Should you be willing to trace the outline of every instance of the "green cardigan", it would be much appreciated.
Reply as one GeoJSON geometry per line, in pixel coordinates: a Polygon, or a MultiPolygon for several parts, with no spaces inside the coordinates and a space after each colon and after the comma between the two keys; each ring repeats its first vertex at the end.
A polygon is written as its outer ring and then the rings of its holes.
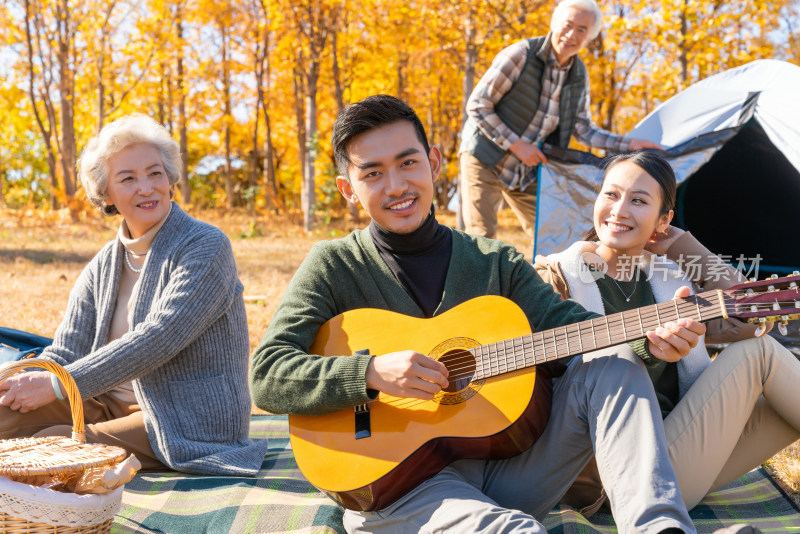
{"type": "MultiPolygon", "coordinates": [[[[255,405],[274,413],[324,414],[372,401],[366,386],[366,369],[371,356],[324,357],[307,354],[320,326],[330,319],[346,311],[361,308],[379,308],[419,318],[425,317],[423,312],[406,292],[381,258],[367,230],[358,230],[341,239],[317,243],[296,272],[252,360],[251,389],[255,405]]],[[[514,301],[524,312],[535,332],[596,317],[572,300],[563,301],[550,285],[544,282],[519,252],[502,242],[451,230],[453,234],[451,258],[442,299],[434,315],[438,315],[470,299],[484,295],[499,295],[514,301]]]]}

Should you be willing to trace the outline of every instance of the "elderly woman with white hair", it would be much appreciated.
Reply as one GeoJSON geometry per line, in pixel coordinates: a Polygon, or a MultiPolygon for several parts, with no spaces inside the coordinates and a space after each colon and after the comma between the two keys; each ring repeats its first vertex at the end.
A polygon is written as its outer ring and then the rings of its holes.
{"type": "MultiPolygon", "coordinates": [[[[242,284],[239,280],[230,242],[219,229],[191,218],[172,199],[172,186],[180,178],[181,162],[178,144],[161,125],[143,115],[130,115],[108,124],[88,143],[79,163],[79,177],[90,201],[104,213],[123,215],[117,237],[100,251],[84,269],[70,295],[66,313],[53,342],[40,356],[63,365],[76,381],[84,403],[87,441],[119,446],[136,455],[146,469],[168,468],[190,473],[251,476],[257,473],[266,451],[266,441],[254,443],[248,439],[250,400],[247,384],[249,345],[242,284]]],[[[16,375],[0,386],[0,438],[71,434],[71,416],[63,387],[49,372],[35,371],[16,375]]]]}

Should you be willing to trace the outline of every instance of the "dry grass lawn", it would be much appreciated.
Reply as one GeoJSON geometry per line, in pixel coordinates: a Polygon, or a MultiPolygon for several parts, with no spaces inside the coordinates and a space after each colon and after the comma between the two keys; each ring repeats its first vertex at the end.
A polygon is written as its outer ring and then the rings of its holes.
{"type": "MultiPolygon", "coordinates": [[[[31,211],[0,210],[0,314],[0,326],[7,326],[51,337],[63,317],[70,290],[84,266],[105,243],[114,238],[119,224],[119,218],[104,218],[89,215],[81,222],[74,222],[64,213],[43,213],[31,211]]],[[[367,222],[356,223],[348,220],[336,220],[310,234],[303,232],[298,215],[277,218],[237,211],[228,214],[194,211],[192,215],[219,227],[230,237],[245,291],[251,349],[255,348],[264,332],[291,277],[313,244],[320,240],[340,237],[367,222]]],[[[777,455],[766,464],[779,478],[787,492],[800,504],[800,441],[777,455]]],[[[505,209],[501,214],[498,237],[515,246],[531,260],[531,247],[511,212],[505,209]]],[[[454,225],[454,214],[440,212],[437,216],[443,224],[454,225]]]]}

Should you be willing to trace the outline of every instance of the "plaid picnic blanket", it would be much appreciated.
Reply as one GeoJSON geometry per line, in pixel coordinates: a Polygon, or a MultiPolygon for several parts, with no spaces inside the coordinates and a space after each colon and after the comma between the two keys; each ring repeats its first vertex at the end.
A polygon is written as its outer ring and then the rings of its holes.
{"type": "MultiPolygon", "coordinates": [[[[711,533],[722,527],[743,523],[759,528],[764,533],[800,533],[800,511],[791,500],[762,468],[757,468],[729,485],[706,496],[701,503],[689,512],[698,533],[711,533]]],[[[590,521],[571,508],[563,506],[559,506],[551,512],[543,522],[549,534],[617,534],[617,529],[611,514],[599,513],[592,516],[590,521]]]]}
{"type": "MultiPolygon", "coordinates": [[[[342,533],[342,509],[308,483],[298,469],[290,447],[287,418],[283,416],[253,416],[251,424],[252,439],[268,439],[270,446],[257,478],[193,476],[175,472],[155,473],[141,473],[125,486],[121,509],[112,526],[112,533],[150,533],[191,534],[214,533],[257,534],[278,533],[331,534],[342,533]]],[[[707,533],[735,523],[750,523],[766,533],[800,533],[800,511],[762,469],[756,469],[732,484],[708,496],[690,512],[699,533],[707,533]]],[[[591,522],[570,508],[560,507],[553,510],[543,522],[550,534],[611,534],[617,532],[612,516],[596,513],[591,522]]]]}
{"type": "Polygon", "coordinates": [[[288,420],[286,416],[252,416],[250,436],[254,439],[268,439],[269,449],[257,478],[197,476],[173,472],[159,472],[141,473],[125,486],[121,508],[112,527],[112,533],[225,534],[258,534],[290,532],[308,534],[344,534],[341,508],[306,481],[297,467],[289,441],[288,420]]]}

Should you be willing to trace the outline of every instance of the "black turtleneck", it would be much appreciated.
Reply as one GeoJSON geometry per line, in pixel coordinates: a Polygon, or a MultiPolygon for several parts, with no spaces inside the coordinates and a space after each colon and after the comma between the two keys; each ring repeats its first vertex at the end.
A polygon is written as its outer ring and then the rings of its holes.
{"type": "Polygon", "coordinates": [[[446,276],[451,256],[452,246],[452,234],[448,228],[439,224],[432,208],[430,214],[420,227],[407,234],[399,234],[391,232],[381,227],[373,221],[369,227],[370,234],[380,255],[405,290],[422,309],[426,317],[431,317],[442,299],[446,276]]]}

